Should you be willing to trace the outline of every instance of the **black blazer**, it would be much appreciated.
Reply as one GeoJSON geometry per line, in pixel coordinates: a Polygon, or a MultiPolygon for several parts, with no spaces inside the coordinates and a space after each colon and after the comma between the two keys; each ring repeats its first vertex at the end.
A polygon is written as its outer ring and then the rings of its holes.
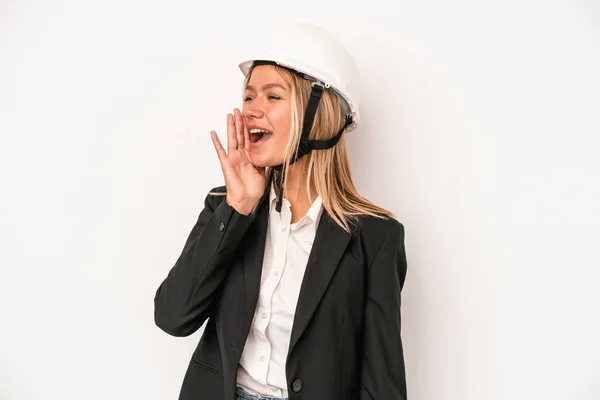
{"type": "MultiPolygon", "coordinates": [[[[290,400],[406,400],[405,370],[401,337],[401,293],[407,268],[404,241],[404,226],[396,220],[362,217],[352,234],[347,233],[332,221],[327,212],[323,210],[301,287],[294,320],[286,366],[286,373],[290,400]]],[[[155,294],[155,324],[172,336],[187,336],[195,332],[208,320],[203,335],[192,356],[180,392],[179,400],[234,400],[238,363],[250,328],[258,298],[269,211],[267,194],[253,216],[244,216],[228,205],[223,196],[207,195],[203,209],[187,240],[180,256],[155,294]]],[[[224,193],[225,187],[213,189],[224,193]]]]}

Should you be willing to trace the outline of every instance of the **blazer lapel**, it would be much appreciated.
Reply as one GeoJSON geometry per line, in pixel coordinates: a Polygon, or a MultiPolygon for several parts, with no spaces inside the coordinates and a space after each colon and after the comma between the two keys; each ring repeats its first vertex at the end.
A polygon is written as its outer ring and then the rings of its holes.
{"type": "Polygon", "coordinates": [[[295,314],[288,354],[290,354],[293,348],[303,333],[327,288],[352,236],[336,224],[329,216],[324,209],[318,227],[305,272],[301,287],[295,314]]]}
{"type": "Polygon", "coordinates": [[[247,247],[247,252],[243,259],[244,267],[244,272],[246,308],[246,326],[250,325],[253,318],[259,294],[265,246],[268,227],[269,211],[269,198],[267,194],[263,199],[257,211],[254,222],[249,232],[247,232],[249,239],[247,247]]]}

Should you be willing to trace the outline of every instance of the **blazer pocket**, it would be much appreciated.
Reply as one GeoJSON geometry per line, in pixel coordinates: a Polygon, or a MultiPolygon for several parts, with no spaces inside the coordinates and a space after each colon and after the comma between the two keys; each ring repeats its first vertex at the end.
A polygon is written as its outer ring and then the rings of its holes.
{"type": "Polygon", "coordinates": [[[223,400],[224,396],[223,379],[221,374],[218,369],[213,366],[192,358],[190,362],[183,381],[180,392],[179,400],[223,400]]]}
{"type": "Polygon", "coordinates": [[[196,359],[192,358],[191,361],[198,366],[212,372],[216,373],[220,372],[219,369],[211,365],[205,363],[196,359]]]}

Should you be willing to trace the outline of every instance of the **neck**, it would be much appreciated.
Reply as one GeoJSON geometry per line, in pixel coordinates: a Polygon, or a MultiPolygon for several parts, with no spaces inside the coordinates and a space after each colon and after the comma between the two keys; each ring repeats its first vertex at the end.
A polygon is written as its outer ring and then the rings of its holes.
{"type": "Polygon", "coordinates": [[[291,165],[286,180],[286,190],[284,193],[284,197],[291,203],[292,219],[292,223],[299,221],[307,212],[310,208],[312,204],[318,196],[314,182],[311,182],[311,197],[309,200],[307,194],[306,181],[307,177],[304,173],[304,168],[308,159],[304,157],[291,165]]]}

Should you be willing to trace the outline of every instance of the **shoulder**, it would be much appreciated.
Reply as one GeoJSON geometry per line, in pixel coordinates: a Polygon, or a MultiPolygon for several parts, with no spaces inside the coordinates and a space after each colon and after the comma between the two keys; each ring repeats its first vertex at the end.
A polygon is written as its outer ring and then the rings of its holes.
{"type": "Polygon", "coordinates": [[[209,192],[208,195],[218,195],[216,196],[222,195],[227,193],[227,191],[226,186],[222,185],[224,186],[220,186],[212,188],[209,192]]]}
{"type": "Polygon", "coordinates": [[[356,229],[359,234],[364,237],[372,237],[383,238],[383,240],[391,234],[397,233],[399,232],[404,233],[404,225],[394,217],[377,217],[368,215],[358,216],[358,221],[356,229]]]}
{"type": "Polygon", "coordinates": [[[399,221],[392,217],[377,217],[364,215],[358,218],[355,235],[361,245],[367,263],[370,265],[382,248],[393,248],[400,251],[404,244],[404,225],[399,221]]]}
{"type": "Polygon", "coordinates": [[[214,210],[224,201],[227,193],[226,186],[219,186],[211,189],[206,196],[205,201],[205,206],[210,208],[214,210]]]}

